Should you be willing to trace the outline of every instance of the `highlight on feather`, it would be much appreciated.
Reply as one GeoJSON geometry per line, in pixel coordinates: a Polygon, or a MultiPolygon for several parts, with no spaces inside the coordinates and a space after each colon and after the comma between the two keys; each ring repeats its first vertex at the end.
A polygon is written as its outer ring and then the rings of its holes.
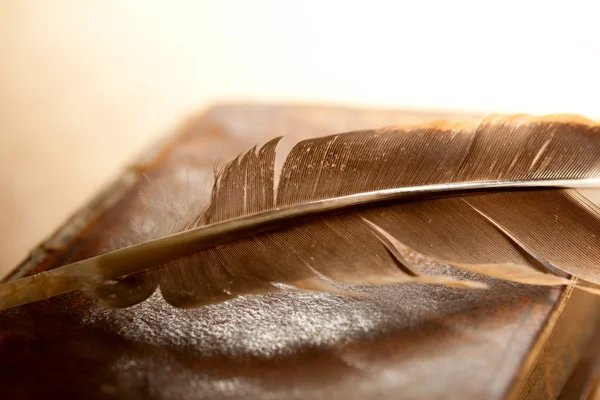
{"type": "Polygon", "coordinates": [[[419,253],[423,259],[514,282],[542,285],[571,285],[596,293],[594,285],[600,283],[600,209],[598,204],[573,188],[600,187],[600,126],[579,116],[534,117],[521,115],[513,116],[489,116],[474,124],[439,123],[352,132],[304,140],[282,153],[278,137],[237,157],[218,172],[207,209],[179,226],[170,235],[100,255],[36,275],[0,285],[0,308],[7,308],[79,289],[113,306],[124,307],[142,301],[159,288],[165,300],[176,307],[192,307],[228,300],[241,295],[279,291],[281,283],[301,290],[338,291],[330,282],[349,284],[424,283],[482,289],[482,282],[423,274],[410,255],[419,253]]]}
{"type": "MultiPolygon", "coordinates": [[[[393,259],[401,269],[405,270],[412,281],[423,283],[433,283],[440,284],[452,287],[478,289],[485,289],[489,286],[482,282],[458,279],[447,276],[437,276],[423,275],[410,265],[414,263],[408,260],[412,251],[405,246],[390,234],[377,225],[364,218],[363,219],[366,223],[372,227],[375,233],[386,247],[393,259]]],[[[431,259],[421,254],[420,254],[421,259],[426,259],[431,262],[437,262],[431,259]]]]}

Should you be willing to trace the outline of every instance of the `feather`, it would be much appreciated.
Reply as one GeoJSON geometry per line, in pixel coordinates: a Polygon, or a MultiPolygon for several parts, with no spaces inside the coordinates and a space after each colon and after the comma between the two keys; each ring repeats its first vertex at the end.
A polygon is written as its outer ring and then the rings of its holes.
{"type": "Polygon", "coordinates": [[[440,123],[352,132],[298,142],[286,155],[279,137],[236,158],[217,173],[208,208],[173,226],[172,234],[0,285],[0,305],[2,309],[80,289],[112,306],[125,307],[143,301],[159,288],[166,301],[177,307],[193,307],[227,300],[242,295],[282,290],[280,283],[299,290],[312,290],[343,294],[355,293],[339,285],[416,282],[482,289],[481,282],[425,274],[419,267],[424,261],[445,264],[480,274],[522,283],[544,285],[571,285],[596,293],[595,285],[600,283],[600,206],[574,188],[600,186],[600,126],[581,117],[558,115],[540,118],[518,115],[485,117],[477,125],[440,123]]]}

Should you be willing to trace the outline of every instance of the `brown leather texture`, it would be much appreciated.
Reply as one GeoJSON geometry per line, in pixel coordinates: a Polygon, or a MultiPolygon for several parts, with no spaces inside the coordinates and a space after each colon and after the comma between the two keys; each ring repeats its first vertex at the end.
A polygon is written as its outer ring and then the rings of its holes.
{"type": "MultiPolygon", "coordinates": [[[[411,284],[367,288],[367,296],[356,298],[319,293],[289,292],[244,297],[220,304],[194,309],[175,309],[164,302],[158,292],[145,302],[127,309],[107,309],[77,292],[0,313],[0,399],[64,398],[75,399],[487,399],[500,399],[508,397],[554,398],[567,380],[583,347],[573,336],[566,345],[580,346],[567,367],[553,370],[551,392],[537,386],[541,378],[535,376],[569,294],[565,289],[533,287],[488,279],[490,291],[452,289],[433,285],[411,284]]],[[[359,110],[327,107],[238,105],[217,107],[185,124],[179,133],[156,145],[85,209],[80,211],[8,278],[53,268],[106,251],[130,240],[132,222],[151,217],[139,194],[158,181],[176,197],[185,195],[188,186],[208,188],[215,159],[225,159],[278,135],[289,135],[302,138],[354,130],[442,119],[466,119],[474,116],[379,110],[359,110]]],[[[448,271],[460,277],[460,271],[448,271]]],[[[589,306],[588,296],[582,301],[589,306]]]]}

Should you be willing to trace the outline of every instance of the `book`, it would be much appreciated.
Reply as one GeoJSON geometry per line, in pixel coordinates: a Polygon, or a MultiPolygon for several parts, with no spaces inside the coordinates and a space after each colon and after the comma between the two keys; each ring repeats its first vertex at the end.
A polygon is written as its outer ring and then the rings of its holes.
{"type": "MultiPolygon", "coordinates": [[[[229,302],[185,311],[166,304],[158,292],[145,302],[127,309],[106,309],[78,292],[0,312],[0,398],[172,399],[255,399],[274,398],[331,399],[534,399],[577,398],[591,392],[589,376],[595,364],[589,354],[600,320],[599,299],[578,290],[532,286],[496,281],[488,291],[473,291],[418,284],[398,285],[377,289],[373,296],[357,299],[319,293],[279,293],[239,298],[229,302]]],[[[148,212],[142,195],[157,181],[175,198],[188,195],[191,187],[199,197],[208,196],[215,160],[225,160],[281,134],[303,138],[363,129],[436,120],[475,120],[479,115],[397,110],[370,110],[316,106],[225,105],[216,107],[186,122],[179,131],[152,147],[124,171],[121,176],[31,253],[30,257],[8,276],[8,280],[57,267],[113,249],[130,231],[131,222],[143,221],[148,212]]]]}

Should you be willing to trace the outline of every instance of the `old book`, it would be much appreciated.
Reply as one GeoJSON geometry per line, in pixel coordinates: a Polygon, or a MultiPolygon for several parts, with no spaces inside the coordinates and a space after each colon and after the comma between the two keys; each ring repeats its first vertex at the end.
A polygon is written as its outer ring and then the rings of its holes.
{"type": "MultiPolygon", "coordinates": [[[[556,398],[561,394],[575,398],[585,392],[588,368],[577,366],[590,344],[600,320],[599,299],[589,294],[564,288],[545,288],[495,281],[489,291],[470,291],[414,284],[378,288],[374,296],[359,299],[316,293],[282,293],[245,297],[221,304],[188,310],[172,308],[157,293],[146,302],[127,309],[108,310],[76,292],[0,313],[0,398],[173,399],[263,398],[446,399],[556,398]]],[[[123,173],[121,177],[40,246],[7,280],[53,268],[112,249],[128,234],[132,220],[142,221],[148,210],[139,196],[154,182],[161,182],[172,197],[187,195],[189,187],[202,188],[211,179],[215,159],[225,159],[280,134],[307,137],[388,125],[415,123],[429,120],[478,118],[467,115],[316,107],[310,106],[221,106],[187,122],[180,132],[154,147],[123,173]]]]}

